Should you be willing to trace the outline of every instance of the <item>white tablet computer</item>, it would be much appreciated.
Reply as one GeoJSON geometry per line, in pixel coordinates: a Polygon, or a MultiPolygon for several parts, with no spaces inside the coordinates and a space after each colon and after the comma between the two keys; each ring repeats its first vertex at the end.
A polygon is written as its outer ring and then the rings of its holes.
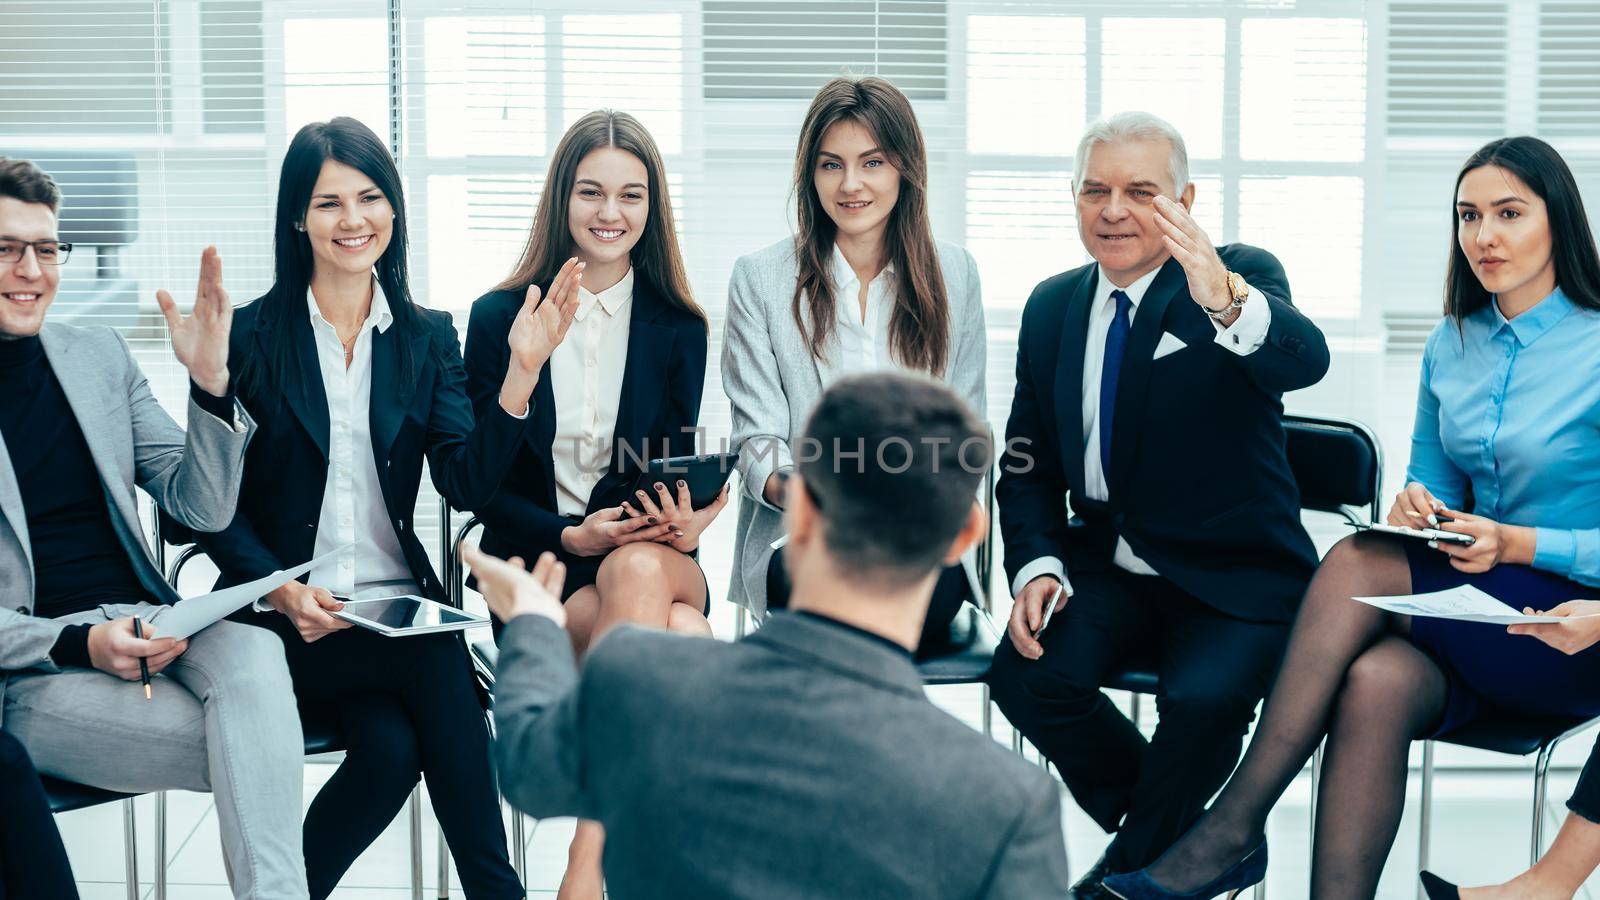
{"type": "Polygon", "coordinates": [[[347,601],[342,609],[331,613],[334,617],[388,636],[398,637],[461,630],[490,624],[488,618],[471,613],[418,596],[406,595],[386,598],[347,601]]]}

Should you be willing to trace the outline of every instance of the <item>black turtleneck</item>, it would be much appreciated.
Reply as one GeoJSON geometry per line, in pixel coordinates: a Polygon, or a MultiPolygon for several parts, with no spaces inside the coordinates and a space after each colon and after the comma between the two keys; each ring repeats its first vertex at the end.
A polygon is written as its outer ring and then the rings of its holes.
{"type": "MultiPolygon", "coordinates": [[[[35,580],[34,615],[54,619],[109,603],[157,602],[140,583],[128,554],[113,529],[109,502],[81,428],[36,336],[13,340],[0,340],[0,428],[21,495],[30,542],[35,580]]],[[[87,646],[88,625],[67,627],[50,653],[56,664],[91,667],[87,646]]]]}
{"type": "Polygon", "coordinates": [[[882,635],[842,621],[826,615],[808,610],[792,610],[795,614],[804,616],[815,621],[821,622],[872,640],[910,661],[914,660],[914,653],[902,645],[882,635]]]}

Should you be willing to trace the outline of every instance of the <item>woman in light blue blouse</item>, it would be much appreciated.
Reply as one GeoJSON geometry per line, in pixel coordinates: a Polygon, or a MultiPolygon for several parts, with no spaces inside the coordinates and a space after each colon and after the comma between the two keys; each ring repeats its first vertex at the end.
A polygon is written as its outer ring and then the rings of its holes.
{"type": "MultiPolygon", "coordinates": [[[[1411,740],[1441,735],[1500,710],[1568,716],[1600,716],[1600,618],[1541,625],[1499,626],[1395,615],[1349,598],[1424,592],[1471,584],[1514,608],[1548,609],[1565,617],[1600,611],[1600,412],[1600,261],[1572,174],[1553,148],[1532,137],[1493,141],[1468,159],[1457,180],[1445,314],[1425,348],[1408,481],[1388,516],[1390,524],[1440,528],[1473,536],[1471,547],[1379,535],[1347,537],[1330,551],[1310,585],[1263,718],[1243,761],[1206,816],[1156,863],[1138,872],[1106,879],[1106,885],[1124,898],[1214,896],[1259,882],[1266,868],[1266,815],[1326,733],[1328,741],[1317,811],[1311,897],[1372,897],[1400,820],[1411,740]]],[[[1569,829],[1595,829],[1600,821],[1600,766],[1589,767],[1570,803],[1569,829]]],[[[1435,880],[1435,896],[1454,896],[1454,888],[1435,880]]],[[[1468,896],[1543,896],[1526,890],[1468,896]]]]}

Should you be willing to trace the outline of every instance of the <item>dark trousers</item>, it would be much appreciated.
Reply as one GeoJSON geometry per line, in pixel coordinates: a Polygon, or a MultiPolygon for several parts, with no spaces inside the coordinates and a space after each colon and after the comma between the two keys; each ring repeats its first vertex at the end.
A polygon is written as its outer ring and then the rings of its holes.
{"type": "Polygon", "coordinates": [[[56,898],[76,900],[78,894],[65,850],[55,824],[41,781],[21,743],[7,733],[0,731],[0,898],[56,898]]]}
{"type": "MultiPolygon", "coordinates": [[[[964,569],[959,563],[944,568],[936,582],[919,641],[916,656],[921,659],[937,655],[949,645],[950,627],[962,605],[972,592],[964,569]]],[[[767,577],[767,609],[787,609],[792,589],[792,584],[785,567],[783,549],[779,548],[770,559],[767,577]]]]}
{"type": "Polygon", "coordinates": [[[489,735],[466,651],[457,634],[392,638],[355,626],[307,644],[282,614],[266,613],[255,619],[282,637],[297,698],[307,718],[329,714],[337,720],[347,757],[313,800],[304,825],[303,840],[311,897],[326,898],[355,859],[380,835],[404,805],[420,775],[425,778],[432,804],[468,898],[520,898],[525,895],[510,864],[490,751],[489,735]]]}
{"type": "Polygon", "coordinates": [[[1105,855],[1113,872],[1131,871],[1151,863],[1191,826],[1236,765],[1245,732],[1276,671],[1288,633],[1288,624],[1255,623],[1228,617],[1183,592],[1166,579],[1114,570],[1070,574],[1075,593],[1041,636],[1042,658],[1027,661],[1006,641],[999,647],[989,677],[994,701],[1008,718],[1056,767],[1081,808],[1105,830],[1118,832],[1105,855]],[[1151,666],[1159,673],[1158,726],[1149,742],[1099,689],[1112,671],[1131,662],[1151,666]]]}

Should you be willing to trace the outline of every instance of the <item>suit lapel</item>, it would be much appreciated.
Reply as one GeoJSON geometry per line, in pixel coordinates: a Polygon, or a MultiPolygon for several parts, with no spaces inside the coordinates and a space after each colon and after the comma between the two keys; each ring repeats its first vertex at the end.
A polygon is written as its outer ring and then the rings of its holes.
{"type": "Polygon", "coordinates": [[[380,471],[384,469],[382,462],[388,459],[390,450],[417,391],[427,359],[429,338],[420,321],[409,338],[411,362],[409,372],[403,370],[399,350],[401,335],[393,323],[386,331],[373,330],[371,392],[369,404],[369,419],[374,456],[380,471]]]}
{"type": "Polygon", "coordinates": [[[1111,470],[1106,476],[1114,498],[1127,476],[1139,437],[1139,413],[1144,406],[1155,348],[1164,330],[1164,320],[1170,302],[1187,283],[1182,268],[1176,260],[1167,260],[1139,305],[1128,340],[1118,377],[1111,448],[1111,470]]]}
{"type": "Polygon", "coordinates": [[[545,501],[550,509],[554,509],[558,492],[555,484],[553,460],[554,442],[557,425],[557,410],[551,372],[551,364],[546,361],[532,396],[532,411],[524,428],[524,441],[542,466],[542,471],[548,473],[545,501]]]}
{"type": "MultiPolygon", "coordinates": [[[[286,400],[299,421],[318,447],[324,460],[329,458],[329,416],[325,388],[309,319],[298,314],[291,317],[290,336],[299,366],[281,376],[286,400]]],[[[257,351],[265,356],[267,349],[258,329],[257,351]]]]}
{"type": "Polygon", "coordinates": [[[1055,387],[1056,417],[1062,463],[1072,497],[1084,496],[1084,444],[1082,407],[1083,389],[1083,371],[1086,341],[1092,339],[1088,332],[1091,305],[1098,276],[1098,267],[1090,267],[1078,283],[1068,286],[1069,294],[1058,352],[1055,387]]]}
{"type": "MultiPolygon", "coordinates": [[[[118,448],[112,444],[119,438],[127,440],[126,432],[114,433],[110,429],[94,426],[101,419],[105,405],[120,399],[105,397],[106,385],[102,370],[93,368],[99,361],[90,361],[91,366],[79,366],[77,355],[67,342],[60,341],[52,330],[47,329],[40,333],[44,350],[59,383],[78,422],[103,487],[129,482],[135,479],[135,472],[123,473],[117,465],[118,448]]],[[[138,521],[137,509],[125,508],[122,493],[106,490],[124,521],[138,521]]]]}
{"type": "MultiPolygon", "coordinates": [[[[26,515],[20,493],[20,486],[16,479],[9,452],[2,437],[0,437],[0,515],[6,519],[7,523],[18,538],[31,573],[33,560],[32,556],[30,535],[26,521],[26,515]]],[[[29,597],[32,591],[31,585],[29,589],[29,597]]]]}
{"type": "Polygon", "coordinates": [[[666,367],[674,336],[673,329],[655,323],[665,304],[643,278],[636,279],[633,314],[629,326],[628,345],[615,430],[613,435],[612,470],[617,472],[624,445],[633,454],[655,457],[655,450],[642,443],[650,438],[650,429],[657,417],[666,381],[666,367]]]}

